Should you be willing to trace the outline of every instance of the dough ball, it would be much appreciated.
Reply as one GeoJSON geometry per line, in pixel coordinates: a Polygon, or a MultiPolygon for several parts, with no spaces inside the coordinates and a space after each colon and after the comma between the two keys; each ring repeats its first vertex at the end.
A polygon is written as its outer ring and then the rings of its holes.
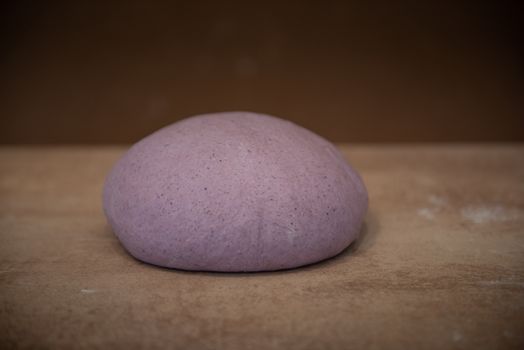
{"type": "Polygon", "coordinates": [[[266,271],[290,268],[313,263],[334,256],[346,248],[358,235],[367,209],[368,201],[367,192],[360,177],[332,144],[319,136],[288,121],[265,115],[246,112],[226,112],[192,117],[165,127],[136,143],[116,164],[108,176],[104,188],[103,200],[104,210],[115,234],[129,253],[139,260],[160,266],[188,270],[219,271],[266,271]]]}

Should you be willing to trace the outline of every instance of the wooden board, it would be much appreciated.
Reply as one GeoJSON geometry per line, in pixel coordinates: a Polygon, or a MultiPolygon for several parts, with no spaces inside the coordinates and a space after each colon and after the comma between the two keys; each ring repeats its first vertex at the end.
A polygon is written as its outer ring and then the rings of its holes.
{"type": "Polygon", "coordinates": [[[342,149],[362,175],[370,193],[370,209],[360,239],[337,257],[315,265],[281,272],[244,274],[194,273],[159,268],[142,263],[129,256],[112,234],[101,211],[101,189],[105,175],[126,147],[0,147],[0,347],[88,348],[271,349],[353,349],[357,348],[422,349],[484,349],[524,347],[524,145],[493,145],[341,145],[342,149]]]}

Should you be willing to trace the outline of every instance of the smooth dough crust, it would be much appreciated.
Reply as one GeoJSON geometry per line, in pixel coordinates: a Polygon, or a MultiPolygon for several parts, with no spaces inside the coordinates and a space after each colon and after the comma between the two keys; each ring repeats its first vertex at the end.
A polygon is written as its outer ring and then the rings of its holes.
{"type": "Polygon", "coordinates": [[[128,252],[138,259],[159,266],[188,270],[215,271],[269,271],[296,267],[316,262],[334,256],[343,250],[358,236],[368,205],[367,191],[360,177],[331,143],[311,132],[288,121],[269,116],[247,112],[227,112],[192,117],[165,127],[136,143],[116,164],[106,179],[103,196],[104,211],[116,235],[128,252]]]}

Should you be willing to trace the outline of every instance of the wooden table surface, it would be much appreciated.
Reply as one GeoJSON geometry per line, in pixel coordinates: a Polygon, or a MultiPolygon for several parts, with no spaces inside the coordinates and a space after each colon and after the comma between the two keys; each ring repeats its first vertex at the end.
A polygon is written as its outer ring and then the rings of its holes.
{"type": "Polygon", "coordinates": [[[129,256],[112,234],[101,211],[101,189],[105,175],[126,147],[0,147],[0,348],[65,348],[254,349],[467,349],[524,348],[524,145],[486,145],[341,145],[342,150],[361,173],[370,193],[370,207],[365,226],[358,241],[337,257],[314,265],[287,271],[267,273],[195,273],[164,269],[142,263],[129,256]]]}

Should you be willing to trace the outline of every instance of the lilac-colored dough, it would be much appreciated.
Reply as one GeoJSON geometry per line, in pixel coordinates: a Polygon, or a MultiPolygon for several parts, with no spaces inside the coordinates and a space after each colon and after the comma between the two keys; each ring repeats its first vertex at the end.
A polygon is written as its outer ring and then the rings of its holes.
{"type": "Polygon", "coordinates": [[[266,271],[297,267],[331,257],[342,251],[358,236],[368,205],[367,192],[361,179],[332,144],[315,134],[290,122],[270,116],[246,112],[227,112],[192,117],[168,126],[139,141],[116,163],[105,183],[103,199],[105,213],[116,235],[126,249],[137,259],[160,266],[189,270],[226,271],[266,271]]]}

